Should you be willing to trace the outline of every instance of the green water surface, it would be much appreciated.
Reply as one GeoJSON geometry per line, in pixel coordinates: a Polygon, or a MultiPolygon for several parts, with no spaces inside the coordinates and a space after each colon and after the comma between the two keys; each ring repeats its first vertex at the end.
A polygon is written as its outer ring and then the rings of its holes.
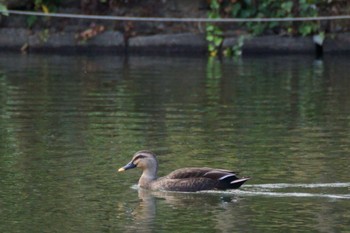
{"type": "Polygon", "coordinates": [[[209,60],[205,58],[163,57],[73,56],[0,54],[0,232],[300,232],[350,232],[350,64],[347,57],[326,57],[322,60],[304,56],[291,56],[249,57],[238,60],[209,60]],[[164,175],[177,168],[189,166],[208,166],[236,170],[242,176],[253,177],[238,191],[199,193],[194,194],[149,192],[135,188],[140,172],[135,169],[124,173],[117,173],[117,169],[129,161],[133,153],[142,149],[148,149],[157,152],[160,163],[159,174],[164,175]]]}

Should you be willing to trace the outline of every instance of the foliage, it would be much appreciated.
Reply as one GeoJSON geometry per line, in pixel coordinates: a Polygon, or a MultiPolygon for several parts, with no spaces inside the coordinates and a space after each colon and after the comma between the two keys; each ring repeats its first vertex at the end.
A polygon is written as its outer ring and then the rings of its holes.
{"type": "MultiPolygon", "coordinates": [[[[61,1],[62,0],[34,0],[34,9],[38,11],[43,11],[44,13],[48,13],[57,11],[57,9],[61,1]]],[[[31,27],[34,25],[37,20],[37,16],[29,16],[27,19],[28,26],[31,27]]]]}
{"type": "MultiPolygon", "coordinates": [[[[324,3],[324,0],[289,0],[285,1],[267,0],[262,1],[254,0],[210,0],[210,10],[208,14],[208,18],[219,18],[223,15],[230,16],[236,18],[275,18],[314,17],[318,15],[318,5],[324,3]]],[[[292,35],[300,35],[305,36],[320,33],[319,23],[314,21],[296,22],[286,21],[288,22],[252,22],[242,23],[241,25],[246,26],[249,32],[253,35],[259,35],[268,31],[292,35]]],[[[206,38],[209,44],[208,49],[211,56],[217,56],[223,41],[223,31],[219,26],[212,24],[207,24],[206,30],[207,34],[206,38]]],[[[239,56],[244,42],[244,37],[240,36],[237,41],[237,44],[230,48],[224,51],[224,55],[232,55],[239,56]]]]}
{"type": "Polygon", "coordinates": [[[242,50],[244,43],[245,38],[246,40],[246,36],[242,35],[238,37],[237,42],[237,43],[230,48],[226,48],[225,52],[224,50],[224,55],[227,56],[231,56],[238,57],[242,55],[242,50]]]}
{"type": "Polygon", "coordinates": [[[0,14],[2,14],[6,16],[8,16],[8,12],[6,12],[7,10],[7,8],[4,4],[0,3],[0,9],[1,13],[0,14]]]}
{"type": "MultiPolygon", "coordinates": [[[[208,42],[208,50],[211,56],[215,56],[217,55],[223,41],[223,34],[221,28],[216,25],[212,23],[208,23],[206,27],[206,31],[207,35],[206,34],[206,39],[208,42]]],[[[208,17],[212,19],[219,18],[220,18],[220,5],[218,1],[216,0],[212,0],[210,4],[210,9],[211,9],[208,14],[208,17]]]]}
{"type": "MultiPolygon", "coordinates": [[[[208,42],[208,49],[210,56],[214,57],[218,55],[219,55],[222,45],[224,38],[223,32],[221,28],[217,25],[212,23],[208,23],[206,29],[206,39],[208,42]]],[[[234,56],[236,57],[241,55],[245,37],[242,35],[240,36],[239,36],[236,44],[230,48],[227,48],[221,53],[225,56],[234,56]]],[[[210,7],[211,10],[209,11],[208,16],[210,18],[220,18],[220,12],[222,5],[220,5],[221,0],[211,0],[210,7]]]]}
{"type": "MultiPolygon", "coordinates": [[[[280,2],[282,1],[268,0],[263,1],[245,0],[240,1],[231,1],[230,5],[225,5],[231,12],[232,17],[243,18],[274,18],[297,17],[312,17],[318,15],[318,11],[317,4],[319,4],[324,0],[291,0],[280,2]]],[[[304,36],[312,34],[319,30],[319,26],[317,22],[308,21],[308,22],[295,23],[291,22],[268,22],[264,23],[250,22],[245,24],[252,34],[256,35],[261,34],[267,30],[283,31],[289,34],[300,34],[304,36]]]]}

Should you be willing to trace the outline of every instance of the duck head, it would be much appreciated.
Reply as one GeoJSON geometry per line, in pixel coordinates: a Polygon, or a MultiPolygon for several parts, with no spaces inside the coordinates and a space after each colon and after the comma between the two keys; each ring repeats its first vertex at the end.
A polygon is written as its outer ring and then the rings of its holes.
{"type": "Polygon", "coordinates": [[[122,167],[118,169],[118,172],[120,172],[131,169],[136,168],[141,168],[144,172],[146,171],[154,174],[155,175],[157,171],[158,167],[158,163],[155,154],[149,151],[139,151],[135,153],[132,159],[129,163],[122,167]]]}

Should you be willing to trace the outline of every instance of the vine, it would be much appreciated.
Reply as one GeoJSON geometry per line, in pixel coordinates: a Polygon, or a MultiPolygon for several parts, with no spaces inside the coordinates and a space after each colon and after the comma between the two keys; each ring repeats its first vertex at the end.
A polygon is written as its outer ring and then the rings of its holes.
{"type": "MultiPolygon", "coordinates": [[[[217,56],[223,41],[223,33],[219,26],[216,25],[212,23],[208,23],[206,27],[206,39],[208,42],[208,49],[210,56],[217,56]]],[[[211,9],[208,14],[208,17],[212,19],[219,18],[220,18],[220,4],[218,0],[211,0],[210,5],[210,9],[211,9]]]]}
{"type": "MultiPolygon", "coordinates": [[[[34,0],[34,9],[38,11],[41,11],[45,13],[56,12],[61,0],[34,0]]],[[[29,16],[27,19],[27,23],[29,27],[32,27],[35,23],[37,21],[37,17],[35,16],[29,16]]]]}
{"type": "MultiPolygon", "coordinates": [[[[230,2],[226,7],[230,9],[232,17],[241,18],[274,18],[297,17],[313,17],[318,15],[318,9],[317,4],[321,4],[322,0],[291,0],[282,2],[273,0],[266,0],[260,3],[255,0],[245,0],[241,1],[235,0],[230,2]]],[[[279,33],[284,33],[292,35],[300,35],[305,36],[310,35],[319,31],[319,24],[316,22],[309,21],[300,23],[292,22],[271,22],[261,23],[251,22],[242,24],[254,35],[259,35],[269,30],[279,33]]]]}
{"type": "MultiPolygon", "coordinates": [[[[227,17],[240,18],[274,18],[297,17],[314,17],[318,15],[319,5],[323,4],[325,0],[290,0],[284,1],[266,0],[262,1],[254,0],[211,0],[209,5],[210,9],[208,15],[209,18],[219,18],[223,15],[227,17]]],[[[241,26],[246,28],[249,33],[254,36],[260,35],[264,33],[273,33],[291,35],[297,35],[306,36],[316,34],[321,34],[319,22],[313,21],[309,21],[307,22],[254,22],[240,23],[241,26]]],[[[224,38],[223,30],[219,26],[212,24],[207,24],[206,31],[206,38],[208,42],[208,51],[211,56],[216,56],[219,54],[224,38]]],[[[240,55],[244,42],[244,36],[238,36],[237,44],[227,50],[223,51],[223,55],[240,55]]]]}
{"type": "Polygon", "coordinates": [[[6,12],[7,10],[7,8],[4,4],[0,3],[0,11],[2,11],[1,15],[2,14],[3,15],[8,16],[8,12],[6,12]]]}

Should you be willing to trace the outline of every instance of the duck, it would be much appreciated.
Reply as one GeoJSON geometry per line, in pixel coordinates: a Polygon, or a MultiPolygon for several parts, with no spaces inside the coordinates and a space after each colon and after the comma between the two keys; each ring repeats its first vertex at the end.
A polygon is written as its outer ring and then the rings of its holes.
{"type": "Polygon", "coordinates": [[[209,190],[218,190],[237,189],[251,178],[247,177],[239,178],[233,171],[224,169],[219,169],[207,167],[192,167],[182,168],[175,170],[163,177],[157,177],[158,167],[158,161],[156,156],[152,151],[142,150],[135,153],[132,158],[131,161],[124,166],[118,169],[118,172],[123,172],[130,169],[139,168],[143,171],[138,183],[139,188],[150,190],[185,192],[195,192],[209,190]]]}

